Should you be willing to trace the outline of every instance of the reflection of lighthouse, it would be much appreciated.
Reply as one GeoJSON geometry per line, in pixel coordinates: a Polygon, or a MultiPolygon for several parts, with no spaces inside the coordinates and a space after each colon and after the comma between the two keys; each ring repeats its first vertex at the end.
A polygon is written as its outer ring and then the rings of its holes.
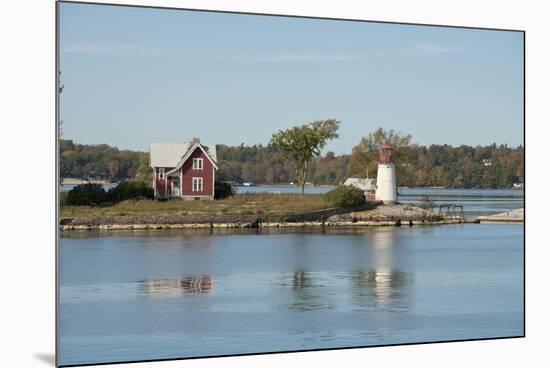
{"type": "Polygon", "coordinates": [[[410,298],[412,277],[413,275],[405,271],[401,270],[402,266],[399,255],[403,250],[396,246],[396,241],[394,228],[387,231],[384,229],[378,229],[372,233],[372,242],[371,249],[373,253],[369,255],[370,265],[370,269],[359,270],[352,272],[351,278],[354,287],[356,288],[355,293],[358,306],[370,309],[399,311],[400,310],[407,310],[410,306],[410,298]]]}
{"type": "Polygon", "coordinates": [[[391,302],[394,291],[393,284],[395,274],[393,271],[393,250],[394,232],[390,231],[379,231],[373,233],[373,238],[374,242],[373,246],[374,250],[374,267],[375,269],[369,272],[369,276],[376,300],[379,306],[385,306],[391,302]]]}
{"type": "Polygon", "coordinates": [[[395,203],[397,199],[396,181],[395,168],[392,158],[392,148],[388,143],[383,143],[380,148],[379,160],[377,176],[377,181],[376,200],[382,201],[385,203],[395,203]]]}

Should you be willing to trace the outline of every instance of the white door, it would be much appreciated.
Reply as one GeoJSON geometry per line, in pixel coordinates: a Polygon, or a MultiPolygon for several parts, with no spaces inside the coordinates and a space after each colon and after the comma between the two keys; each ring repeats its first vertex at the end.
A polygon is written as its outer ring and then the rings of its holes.
{"type": "Polygon", "coordinates": [[[172,196],[180,196],[180,186],[179,177],[173,177],[172,180],[172,186],[171,190],[172,196]]]}

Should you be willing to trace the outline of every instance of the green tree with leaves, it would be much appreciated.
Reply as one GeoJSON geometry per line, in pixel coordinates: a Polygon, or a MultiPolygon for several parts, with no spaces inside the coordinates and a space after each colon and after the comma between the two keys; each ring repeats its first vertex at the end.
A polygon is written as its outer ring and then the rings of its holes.
{"type": "Polygon", "coordinates": [[[328,141],[339,137],[337,133],[340,122],[334,119],[328,119],[326,120],[320,120],[298,126],[285,130],[280,130],[272,135],[270,143],[271,146],[282,153],[285,157],[294,163],[297,180],[301,188],[301,194],[304,194],[305,185],[307,172],[311,162],[314,157],[318,157],[328,141]]]}
{"type": "Polygon", "coordinates": [[[409,134],[405,135],[392,129],[387,131],[380,127],[366,137],[363,137],[357,145],[353,147],[350,162],[350,168],[353,174],[358,175],[368,175],[372,173],[376,173],[377,165],[377,159],[379,152],[379,148],[381,144],[386,143],[390,144],[393,148],[395,161],[403,164],[407,164],[407,148],[411,145],[412,135],[409,134]]]}
{"type": "Polygon", "coordinates": [[[152,187],[153,176],[153,172],[150,166],[150,154],[147,152],[139,152],[137,171],[136,175],[135,180],[143,182],[147,187],[152,187]]]}

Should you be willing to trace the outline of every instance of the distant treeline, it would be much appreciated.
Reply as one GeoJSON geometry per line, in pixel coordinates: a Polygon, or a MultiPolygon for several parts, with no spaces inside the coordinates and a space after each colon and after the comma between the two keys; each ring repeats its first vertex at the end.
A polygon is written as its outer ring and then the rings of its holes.
{"type": "MultiPolygon", "coordinates": [[[[399,148],[399,159],[396,165],[398,186],[434,186],[464,188],[501,188],[510,187],[515,183],[524,183],[524,150],[522,146],[511,148],[506,145],[493,144],[488,146],[466,146],[432,145],[428,146],[410,145],[399,148]]],[[[118,149],[107,145],[84,145],[76,144],[69,140],[61,140],[60,164],[61,176],[85,179],[96,178],[117,181],[137,177],[148,180],[150,170],[148,153],[118,149]]],[[[235,146],[217,145],[217,153],[220,170],[217,174],[217,180],[263,184],[281,184],[297,181],[294,166],[273,148],[261,145],[247,146],[235,146]]],[[[314,184],[339,184],[349,177],[366,177],[368,164],[368,177],[376,177],[376,160],[370,160],[366,165],[364,159],[354,150],[352,155],[336,155],[331,151],[322,156],[314,158],[307,179],[314,184]]]]}
{"type": "Polygon", "coordinates": [[[90,145],[77,144],[70,140],[60,139],[60,172],[61,178],[98,179],[117,181],[136,177],[141,164],[142,170],[148,170],[149,154],[144,152],[117,149],[106,144],[90,145]]]}
{"type": "MultiPolygon", "coordinates": [[[[432,186],[463,188],[501,188],[510,187],[515,183],[524,183],[524,147],[511,148],[505,145],[476,146],[464,146],[454,147],[447,145],[434,145],[426,146],[412,145],[400,148],[399,160],[396,164],[396,173],[399,186],[421,187],[432,186]]],[[[222,180],[271,184],[296,182],[293,165],[273,149],[260,145],[231,147],[220,144],[217,148],[220,170],[217,176],[222,180]]],[[[325,155],[313,159],[308,178],[313,184],[340,184],[349,177],[367,177],[367,167],[355,153],[350,155],[337,155],[329,151],[325,155]]],[[[368,165],[368,177],[376,177],[377,160],[372,160],[368,165]]]]}
{"type": "Polygon", "coordinates": [[[464,145],[457,147],[446,145],[431,145],[427,147],[415,145],[403,147],[400,154],[401,162],[396,162],[396,173],[398,177],[398,184],[404,186],[442,186],[452,188],[503,188],[510,187],[515,183],[524,183],[524,150],[522,146],[511,148],[506,145],[499,145],[493,144],[488,146],[479,146],[473,147],[464,145]]]}
{"type": "MultiPolygon", "coordinates": [[[[217,153],[220,169],[217,175],[222,180],[238,182],[245,182],[273,184],[296,182],[295,166],[280,153],[272,148],[261,145],[245,146],[235,146],[217,145],[217,153]]],[[[332,152],[328,152],[326,155],[314,158],[308,176],[308,181],[317,184],[338,184],[350,176],[352,172],[349,167],[350,155],[341,155],[337,156],[332,152]]]]}

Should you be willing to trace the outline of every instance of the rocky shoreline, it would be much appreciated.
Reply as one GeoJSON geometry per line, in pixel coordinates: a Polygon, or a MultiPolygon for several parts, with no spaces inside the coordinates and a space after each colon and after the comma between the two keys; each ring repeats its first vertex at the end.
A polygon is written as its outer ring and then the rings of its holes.
{"type": "Polygon", "coordinates": [[[411,226],[449,224],[463,223],[464,219],[439,217],[433,211],[410,205],[397,204],[385,205],[377,203],[367,205],[353,209],[336,208],[300,214],[270,215],[189,215],[168,214],[157,216],[89,216],[60,218],[60,228],[64,230],[146,230],[169,229],[207,228],[269,228],[292,227],[329,226],[411,226]]]}
{"type": "Polygon", "coordinates": [[[513,210],[504,212],[488,216],[480,216],[478,219],[482,222],[503,222],[520,223],[524,223],[524,208],[521,208],[513,210]]]}

